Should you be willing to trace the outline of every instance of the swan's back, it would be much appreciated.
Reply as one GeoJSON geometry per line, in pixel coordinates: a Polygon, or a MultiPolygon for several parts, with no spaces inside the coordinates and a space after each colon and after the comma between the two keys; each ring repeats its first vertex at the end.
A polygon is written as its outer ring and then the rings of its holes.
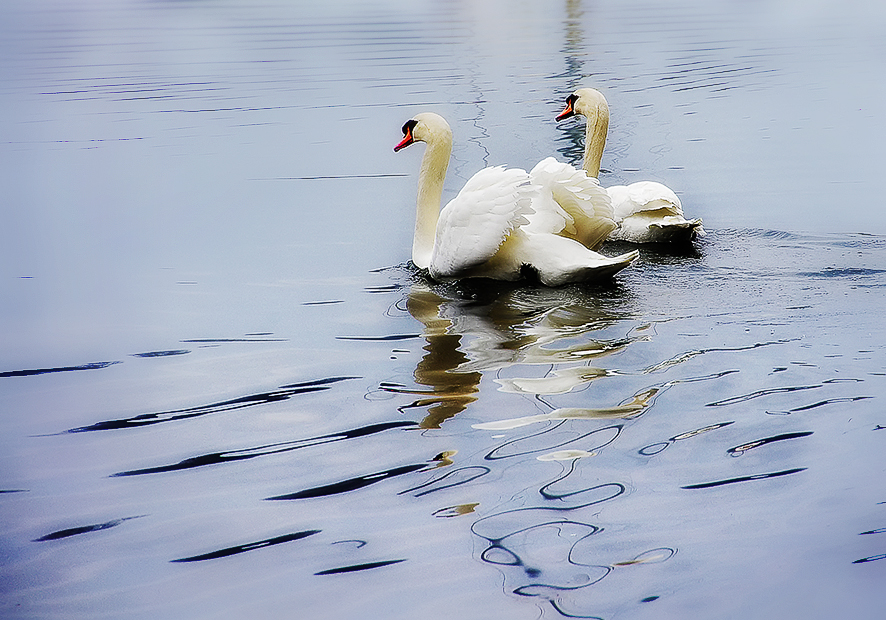
{"type": "Polygon", "coordinates": [[[696,236],[703,236],[705,232],[700,219],[686,220],[684,216],[681,201],[671,189],[661,183],[649,181],[641,181],[625,186],[614,186],[607,188],[612,201],[615,218],[619,227],[611,234],[610,239],[640,243],[660,243],[687,242],[696,236]]]}
{"type": "Polygon", "coordinates": [[[665,214],[683,217],[683,211],[681,202],[677,195],[668,187],[660,183],[652,181],[641,181],[626,185],[610,186],[607,190],[612,201],[615,219],[619,221],[642,211],[656,211],[663,210],[665,214]]]}

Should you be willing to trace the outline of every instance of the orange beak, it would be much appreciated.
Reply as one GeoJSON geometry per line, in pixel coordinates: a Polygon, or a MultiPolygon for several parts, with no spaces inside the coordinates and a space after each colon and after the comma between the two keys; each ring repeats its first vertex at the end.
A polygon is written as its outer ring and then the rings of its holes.
{"type": "Polygon", "coordinates": [[[413,143],[414,139],[412,135],[412,130],[409,126],[405,130],[405,135],[401,142],[398,143],[394,148],[394,152],[398,152],[400,150],[413,143]]]}
{"type": "Polygon", "coordinates": [[[573,104],[571,99],[567,100],[565,109],[556,117],[556,121],[560,121],[570,117],[574,116],[575,113],[573,108],[573,104]]]}

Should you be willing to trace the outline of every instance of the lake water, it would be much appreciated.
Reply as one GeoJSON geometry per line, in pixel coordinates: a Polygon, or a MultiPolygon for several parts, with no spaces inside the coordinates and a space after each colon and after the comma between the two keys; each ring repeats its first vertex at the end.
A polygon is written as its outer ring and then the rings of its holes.
{"type": "Polygon", "coordinates": [[[646,618],[873,618],[886,606],[886,329],[886,215],[881,196],[886,5],[872,2],[366,2],[13,1],[0,6],[0,448],[0,616],[7,618],[646,618]],[[664,181],[681,196],[687,216],[703,218],[709,234],[687,249],[641,248],[640,260],[606,284],[548,289],[530,285],[430,284],[408,266],[421,145],[394,154],[403,122],[428,109],[447,117],[456,135],[445,200],[485,164],[529,168],[548,155],[579,163],[583,124],[553,121],[567,95],[581,85],[604,91],[613,113],[601,180],[606,185],[645,179],[664,181]]]}

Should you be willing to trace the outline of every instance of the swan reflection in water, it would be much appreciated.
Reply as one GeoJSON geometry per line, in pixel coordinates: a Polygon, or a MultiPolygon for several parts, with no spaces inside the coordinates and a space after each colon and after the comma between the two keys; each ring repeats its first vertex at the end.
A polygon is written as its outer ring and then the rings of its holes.
{"type": "Polygon", "coordinates": [[[635,418],[648,409],[663,386],[647,386],[613,406],[602,408],[554,408],[543,400],[545,395],[564,394],[616,373],[602,368],[604,358],[648,337],[631,310],[637,301],[619,285],[552,288],[481,281],[435,284],[416,279],[404,299],[406,311],[423,325],[424,355],[413,371],[415,386],[386,384],[382,390],[419,396],[406,408],[429,408],[421,428],[437,428],[480,398],[483,374],[492,373],[504,400],[516,404],[507,410],[532,414],[506,420],[492,420],[472,426],[489,445],[475,454],[483,459],[453,458],[445,473],[437,472],[406,492],[424,495],[461,485],[466,502],[436,510],[435,516],[449,517],[477,512],[470,529],[478,545],[479,559],[501,570],[506,591],[551,605],[564,616],[593,608],[600,589],[592,588],[620,566],[663,561],[675,553],[669,548],[633,551],[614,560],[598,544],[603,527],[589,522],[590,513],[582,510],[618,500],[629,491],[621,481],[601,477],[599,469],[583,463],[619,438],[627,418],[635,418]],[[526,396],[537,399],[552,411],[540,414],[537,407],[526,405],[526,396]],[[493,487],[483,490],[481,478],[495,471],[493,487]],[[510,481],[518,486],[504,491],[510,481]]]}
{"type": "Polygon", "coordinates": [[[591,381],[609,375],[609,371],[591,366],[591,361],[623,349],[641,336],[606,337],[605,330],[630,317],[625,310],[630,294],[617,284],[555,288],[505,283],[488,280],[466,280],[443,284],[433,284],[425,280],[415,280],[405,299],[406,311],[422,324],[425,354],[414,370],[415,388],[387,382],[380,387],[385,391],[416,395],[420,397],[400,410],[428,407],[428,413],[421,423],[422,428],[438,428],[446,420],[463,411],[478,398],[479,385],[484,373],[518,365],[544,365],[553,367],[544,377],[496,378],[500,391],[534,395],[566,393],[591,381]]]}

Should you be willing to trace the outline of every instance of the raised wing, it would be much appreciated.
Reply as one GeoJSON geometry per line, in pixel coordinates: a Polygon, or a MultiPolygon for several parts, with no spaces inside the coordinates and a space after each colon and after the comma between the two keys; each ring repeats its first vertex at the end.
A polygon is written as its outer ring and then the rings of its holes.
{"type": "Polygon", "coordinates": [[[536,214],[532,216],[529,231],[541,233],[547,232],[574,239],[591,249],[598,247],[616,227],[610,196],[596,178],[589,177],[585,171],[563,163],[549,157],[538,163],[529,173],[533,183],[540,186],[538,202],[533,205],[536,214]]]}
{"type": "Polygon", "coordinates": [[[431,275],[435,277],[456,277],[488,261],[494,256],[510,233],[529,222],[527,218],[532,212],[532,199],[537,190],[530,182],[529,175],[522,169],[506,169],[502,166],[484,168],[473,176],[459,193],[441,210],[430,268],[431,275]]]}

